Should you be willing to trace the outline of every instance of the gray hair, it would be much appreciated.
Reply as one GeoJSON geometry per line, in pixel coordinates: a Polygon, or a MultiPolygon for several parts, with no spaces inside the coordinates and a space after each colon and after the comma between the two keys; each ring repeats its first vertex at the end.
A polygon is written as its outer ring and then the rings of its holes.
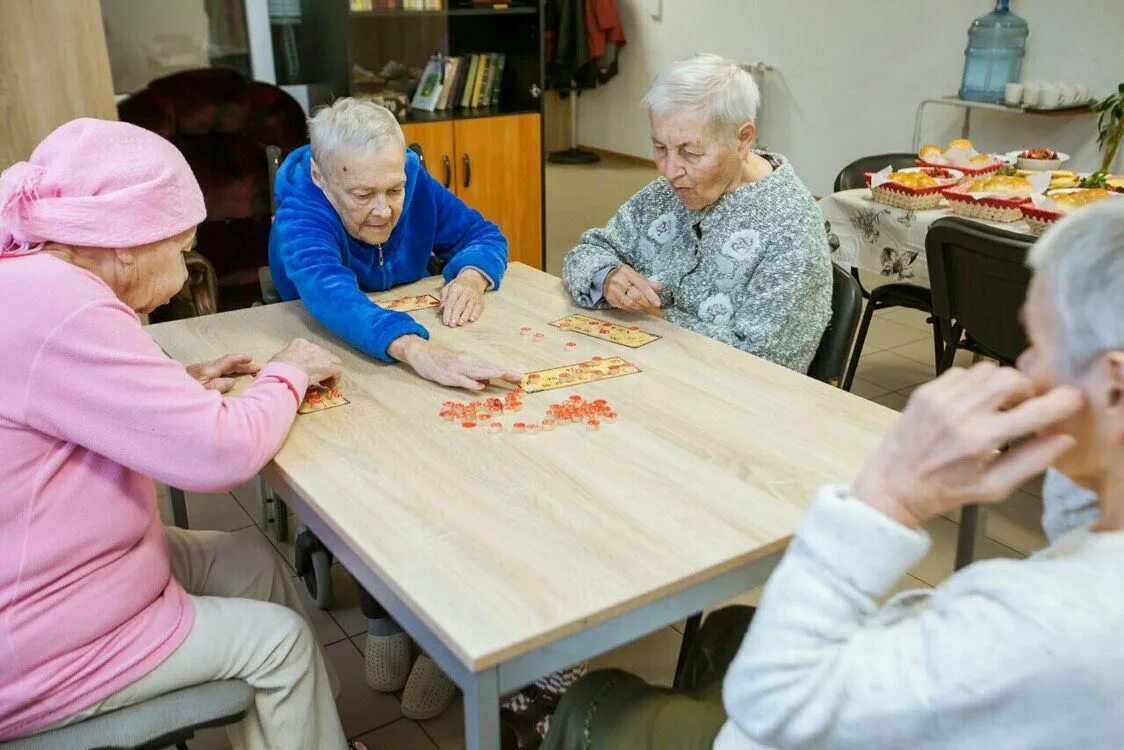
{"type": "Polygon", "coordinates": [[[1028,265],[1043,278],[1054,301],[1063,349],[1057,364],[1063,373],[1075,378],[1105,351],[1124,350],[1124,245],[1124,199],[1108,198],[1064,218],[1046,232],[1028,253],[1028,265]]]}
{"type": "Polygon", "coordinates": [[[342,151],[357,150],[380,152],[388,148],[405,149],[404,135],[396,118],[387,108],[370,101],[348,97],[337,99],[333,104],[319,108],[308,121],[308,126],[313,158],[324,168],[334,155],[342,151]]]}
{"type": "Polygon", "coordinates": [[[759,89],[751,74],[736,63],[713,54],[698,54],[676,62],[658,76],[641,102],[650,114],[663,115],[673,112],[697,112],[704,115],[713,130],[732,137],[741,126],[755,121],[760,99],[759,89]]]}

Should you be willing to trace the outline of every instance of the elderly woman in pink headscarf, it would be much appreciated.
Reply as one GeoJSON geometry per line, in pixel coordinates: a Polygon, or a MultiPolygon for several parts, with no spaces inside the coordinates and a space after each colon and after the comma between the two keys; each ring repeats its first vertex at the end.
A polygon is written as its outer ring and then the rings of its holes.
{"type": "Polygon", "coordinates": [[[80,118],[55,130],[31,156],[0,174],[0,415],[0,665],[0,741],[32,734],[209,680],[239,678],[255,688],[255,702],[247,717],[230,730],[236,748],[347,748],[336,710],[326,664],[307,623],[296,611],[296,592],[268,544],[229,534],[165,529],[158,518],[154,479],[188,490],[221,492],[252,478],[282,445],[308,385],[336,376],[339,360],[310,342],[297,339],[258,370],[247,357],[232,356],[186,369],[166,356],[142,328],[138,315],[167,302],[186,281],[185,254],[205,213],[201,191],[181,153],[159,136],[127,124],[80,118]],[[258,375],[239,397],[226,397],[234,375],[253,372],[258,375]]]}

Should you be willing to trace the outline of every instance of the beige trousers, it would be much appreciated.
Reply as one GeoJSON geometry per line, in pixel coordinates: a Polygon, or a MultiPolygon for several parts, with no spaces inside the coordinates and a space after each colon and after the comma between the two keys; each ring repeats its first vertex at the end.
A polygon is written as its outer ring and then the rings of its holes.
{"type": "Polygon", "coordinates": [[[338,685],[306,619],[290,577],[267,542],[261,536],[208,531],[191,531],[167,528],[172,573],[191,596],[195,612],[193,627],[184,642],[158,667],[131,685],[54,726],[58,727],[126,706],[175,690],[213,680],[242,679],[255,689],[255,701],[245,719],[227,729],[233,748],[252,750],[346,750],[347,744],[333,697],[338,685]]]}

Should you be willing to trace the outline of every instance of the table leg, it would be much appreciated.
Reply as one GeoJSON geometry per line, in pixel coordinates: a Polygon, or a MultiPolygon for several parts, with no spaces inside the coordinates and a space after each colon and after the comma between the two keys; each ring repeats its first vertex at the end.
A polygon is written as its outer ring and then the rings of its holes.
{"type": "Polygon", "coordinates": [[[183,529],[189,528],[188,516],[187,514],[185,494],[182,490],[173,487],[169,487],[170,503],[174,526],[183,529]]]}
{"type": "Polygon", "coordinates": [[[466,742],[466,750],[500,750],[500,725],[499,721],[500,701],[498,677],[496,668],[491,668],[475,675],[470,687],[464,690],[464,718],[466,742]]]}

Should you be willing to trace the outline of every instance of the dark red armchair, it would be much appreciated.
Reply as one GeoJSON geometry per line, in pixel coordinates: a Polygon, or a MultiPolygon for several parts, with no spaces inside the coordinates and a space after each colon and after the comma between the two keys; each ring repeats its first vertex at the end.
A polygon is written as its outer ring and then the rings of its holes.
{"type": "Polygon", "coordinates": [[[210,262],[217,276],[219,310],[242,308],[261,298],[257,269],[268,264],[268,240],[271,221],[270,188],[265,147],[277,144],[284,156],[307,141],[305,115],[299,104],[283,90],[271,84],[248,80],[236,72],[216,68],[181,72],[152,81],[147,88],[122,101],[118,106],[119,118],[157,133],[173,142],[185,156],[201,186],[207,209],[207,218],[198,230],[196,250],[210,262]]]}

